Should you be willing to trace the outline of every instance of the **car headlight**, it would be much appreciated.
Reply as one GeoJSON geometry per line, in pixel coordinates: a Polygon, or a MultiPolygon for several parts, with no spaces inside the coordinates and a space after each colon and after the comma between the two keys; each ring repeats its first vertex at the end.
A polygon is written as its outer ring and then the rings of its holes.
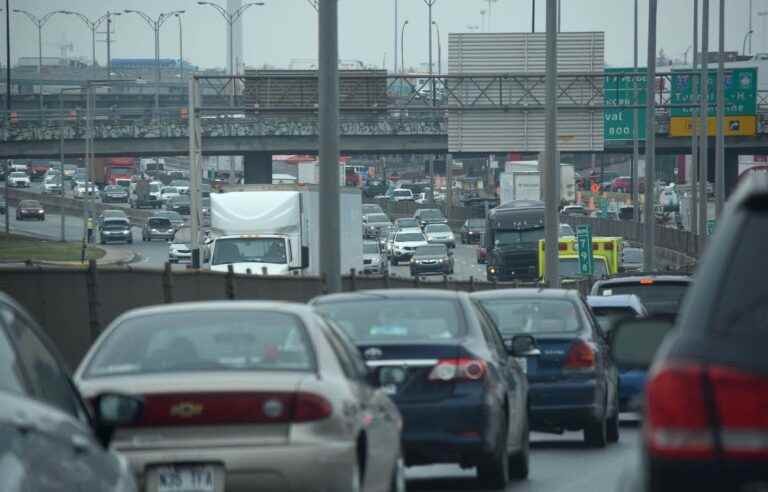
{"type": "Polygon", "coordinates": [[[159,233],[160,231],[156,229],[152,228],[151,230],[150,228],[150,232],[155,233],[159,233]]]}
{"type": "Polygon", "coordinates": [[[412,264],[415,264],[416,262],[416,260],[413,256],[410,260],[411,265],[412,264]]]}
{"type": "Polygon", "coordinates": [[[495,274],[496,272],[496,268],[494,266],[490,266],[488,269],[488,270],[491,274],[495,274]]]}

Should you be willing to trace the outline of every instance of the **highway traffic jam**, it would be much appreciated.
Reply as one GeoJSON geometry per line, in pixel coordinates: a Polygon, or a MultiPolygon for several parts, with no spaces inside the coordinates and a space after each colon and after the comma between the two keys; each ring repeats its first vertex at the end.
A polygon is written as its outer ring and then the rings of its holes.
{"type": "MultiPolygon", "coordinates": [[[[763,263],[759,238],[766,234],[765,208],[768,181],[757,175],[739,189],[694,276],[678,272],[641,272],[642,252],[619,237],[591,237],[590,295],[573,288],[584,282],[579,233],[565,223],[560,225],[559,263],[565,289],[548,289],[538,282],[545,272],[543,203],[522,199],[492,207],[486,217],[468,218],[454,230],[439,205],[418,205],[412,216],[392,218],[390,204],[404,187],[394,187],[375,203],[361,203],[359,191],[341,193],[342,270],[367,275],[389,275],[403,263],[412,277],[449,276],[456,274],[456,249],[467,248],[489,281],[530,281],[529,287],[463,292],[429,288],[369,290],[322,295],[302,304],[260,301],[216,301],[145,307],[125,312],[105,328],[71,375],[42,329],[10,296],[0,296],[0,419],[4,448],[21,461],[16,476],[12,465],[0,463],[0,481],[11,490],[90,490],[171,492],[451,490],[456,484],[413,479],[418,468],[451,465],[474,478],[460,490],[505,490],[547,479],[547,467],[537,467],[537,449],[530,436],[560,435],[577,448],[562,450],[576,467],[586,452],[620,446],[623,434],[631,435],[630,461],[621,463],[622,477],[599,490],[764,490],[768,485],[768,367],[758,353],[765,344],[763,263]],[[640,422],[641,432],[621,421],[628,413],[640,422]]],[[[308,187],[234,185],[204,190],[206,223],[201,262],[212,271],[267,275],[318,274],[318,195],[308,187]]],[[[74,197],[99,193],[102,202],[157,209],[141,227],[141,241],[165,240],[170,262],[190,262],[189,185],[182,177],[165,183],[130,176],[98,191],[81,181],[78,168],[62,177],[52,167],[43,179],[42,193],[69,185],[74,197]]],[[[102,210],[90,238],[102,244],[134,241],[129,207],[102,210]]],[[[25,199],[15,207],[16,220],[46,219],[41,204],[25,199]]]]}

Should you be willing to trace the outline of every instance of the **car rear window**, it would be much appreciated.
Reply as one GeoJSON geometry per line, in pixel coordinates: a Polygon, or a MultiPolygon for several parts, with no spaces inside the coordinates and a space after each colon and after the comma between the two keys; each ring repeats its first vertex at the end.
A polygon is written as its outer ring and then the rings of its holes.
{"type": "Polygon", "coordinates": [[[656,314],[678,314],[682,301],[689,287],[689,282],[671,281],[656,281],[645,283],[638,281],[631,282],[605,285],[599,288],[598,295],[626,295],[633,294],[638,296],[651,315],[656,314]]]}
{"type": "Polygon", "coordinates": [[[150,227],[161,228],[169,228],[171,227],[171,223],[169,219],[165,218],[151,218],[150,217],[149,222],[150,227]]]}
{"type": "Polygon", "coordinates": [[[433,299],[382,299],[355,299],[351,301],[328,302],[319,304],[315,307],[334,321],[357,343],[398,342],[450,339],[455,339],[463,336],[466,330],[463,321],[463,315],[457,302],[451,300],[433,299]]]}
{"type": "Polygon", "coordinates": [[[518,334],[546,334],[569,333],[577,332],[581,330],[580,316],[576,307],[571,301],[560,299],[522,298],[497,298],[493,299],[484,299],[480,301],[484,308],[488,311],[498,327],[500,332],[506,337],[518,334]]]}
{"type": "Polygon", "coordinates": [[[146,315],[125,320],[101,343],[84,374],[85,378],[138,374],[201,371],[283,370],[290,371],[314,371],[314,356],[308,336],[303,325],[296,316],[282,313],[232,310],[180,312],[146,315]]]}
{"type": "Polygon", "coordinates": [[[410,242],[425,241],[424,236],[420,233],[403,233],[397,235],[395,241],[398,242],[410,242]]]}
{"type": "Polygon", "coordinates": [[[604,331],[610,331],[615,323],[619,320],[630,317],[636,317],[636,314],[634,310],[628,307],[593,307],[592,310],[599,324],[604,331]]]}

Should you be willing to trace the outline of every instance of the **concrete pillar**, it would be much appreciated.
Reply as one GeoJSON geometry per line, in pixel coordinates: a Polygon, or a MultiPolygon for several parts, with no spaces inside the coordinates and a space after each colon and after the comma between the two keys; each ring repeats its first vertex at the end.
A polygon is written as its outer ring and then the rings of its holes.
{"type": "Polygon", "coordinates": [[[243,155],[244,184],[272,184],[272,154],[268,152],[250,152],[243,155]]]}
{"type": "Polygon", "coordinates": [[[735,191],[737,184],[738,176],[739,150],[730,150],[726,148],[725,153],[724,166],[725,196],[726,200],[735,191]]]}

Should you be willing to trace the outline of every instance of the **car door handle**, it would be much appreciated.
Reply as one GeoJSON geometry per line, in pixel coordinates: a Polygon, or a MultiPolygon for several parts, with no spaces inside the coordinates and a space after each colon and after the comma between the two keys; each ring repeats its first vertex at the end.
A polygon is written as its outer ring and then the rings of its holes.
{"type": "Polygon", "coordinates": [[[75,435],[71,437],[70,442],[75,452],[80,454],[85,453],[89,451],[91,446],[89,440],[85,437],[81,435],[75,435]]]}

